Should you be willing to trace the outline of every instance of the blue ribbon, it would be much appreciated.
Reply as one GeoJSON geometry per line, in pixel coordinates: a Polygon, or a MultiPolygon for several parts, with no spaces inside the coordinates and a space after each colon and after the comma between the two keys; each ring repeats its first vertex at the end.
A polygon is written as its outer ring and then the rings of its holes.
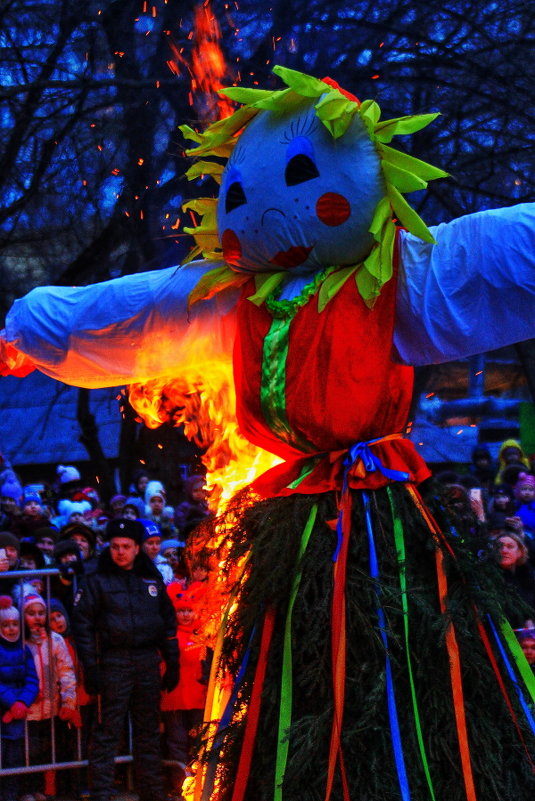
{"type": "MultiPolygon", "coordinates": [[[[354,444],[348,451],[343,463],[344,470],[343,474],[342,495],[348,490],[348,474],[351,467],[359,460],[361,459],[366,472],[373,472],[378,470],[387,478],[393,481],[408,481],[410,477],[409,473],[401,471],[393,470],[384,466],[380,460],[372,451],[369,446],[384,439],[380,437],[367,441],[361,441],[354,444]]],[[[341,509],[337,521],[337,544],[333,556],[333,561],[336,562],[340,551],[343,535],[342,519],[343,513],[341,509]]]]}
{"type": "Polygon", "coordinates": [[[491,616],[487,613],[487,619],[503,660],[508,674],[512,682],[517,694],[527,720],[533,733],[535,734],[535,721],[521,688],[512,665],[504,648],[491,616]]]}
{"type": "Polygon", "coordinates": [[[392,674],[391,662],[388,649],[388,640],[386,630],[386,622],[384,614],[379,598],[380,593],[379,584],[379,566],[374,538],[369,496],[367,492],[363,491],[363,498],[369,546],[370,576],[375,580],[375,590],[377,601],[377,610],[379,630],[385,651],[385,667],[387,702],[395,764],[402,797],[403,801],[410,801],[410,793],[402,746],[392,674]]]}
{"type": "Polygon", "coordinates": [[[395,481],[408,481],[410,477],[408,472],[393,470],[384,466],[378,457],[374,454],[369,445],[379,442],[385,438],[380,437],[367,441],[358,442],[348,450],[348,455],[344,462],[344,467],[348,470],[358,459],[362,460],[364,467],[367,472],[373,472],[378,469],[386,478],[395,481]]]}
{"type": "Polygon", "coordinates": [[[220,720],[214,737],[203,786],[201,801],[207,801],[211,798],[215,780],[215,775],[218,762],[219,751],[222,745],[225,731],[231,720],[237,699],[240,690],[251,653],[251,647],[256,628],[255,624],[252,629],[241,665],[233,686],[232,692],[222,716],[220,720]]]}

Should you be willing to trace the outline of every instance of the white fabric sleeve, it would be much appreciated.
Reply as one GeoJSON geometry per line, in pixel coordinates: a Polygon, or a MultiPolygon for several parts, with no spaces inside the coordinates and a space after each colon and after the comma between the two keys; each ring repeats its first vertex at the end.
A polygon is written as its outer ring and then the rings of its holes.
{"type": "Polygon", "coordinates": [[[400,263],[394,343],[403,362],[415,365],[445,362],[484,352],[535,337],[535,203],[475,213],[431,228],[437,244],[429,244],[404,231],[400,232],[400,263]]]}
{"type": "Polygon", "coordinates": [[[0,335],[6,343],[27,356],[41,372],[70,385],[88,387],[116,386],[172,374],[185,360],[193,342],[203,335],[210,339],[216,352],[226,352],[232,345],[234,334],[234,307],[237,296],[237,290],[225,290],[211,300],[197,303],[188,311],[187,306],[188,295],[203,274],[217,265],[203,260],[179,268],[175,267],[132,275],[84,287],[38,287],[14,303],[7,316],[5,328],[0,335]]]}

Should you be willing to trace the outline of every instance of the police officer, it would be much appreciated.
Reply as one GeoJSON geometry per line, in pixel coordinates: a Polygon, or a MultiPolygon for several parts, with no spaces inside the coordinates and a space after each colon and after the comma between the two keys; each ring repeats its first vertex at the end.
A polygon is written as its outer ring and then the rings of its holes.
{"type": "Polygon", "coordinates": [[[159,728],[159,704],[161,687],[170,690],[177,686],[179,674],[179,663],[175,613],[158,570],[140,547],[144,534],[144,526],[138,521],[118,518],[109,521],[106,531],[109,546],[101,553],[95,573],[86,577],[75,599],[73,611],[73,629],[79,655],[84,667],[85,687],[90,694],[101,694],[101,714],[94,731],[89,753],[92,798],[96,801],[109,801],[114,789],[114,759],[117,754],[127,712],[131,714],[133,733],[134,781],[140,801],[160,801],[164,797],[159,728]],[[160,678],[160,660],[165,660],[165,674],[160,678]]]}

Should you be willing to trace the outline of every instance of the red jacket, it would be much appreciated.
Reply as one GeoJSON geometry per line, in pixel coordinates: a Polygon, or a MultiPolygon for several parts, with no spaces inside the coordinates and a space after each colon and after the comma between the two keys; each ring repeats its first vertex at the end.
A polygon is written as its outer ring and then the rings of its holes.
{"type": "Polygon", "coordinates": [[[204,645],[200,644],[193,636],[194,626],[183,627],[177,626],[180,656],[180,680],[176,688],[170,693],[162,692],[160,707],[162,711],[170,711],[184,709],[204,709],[207,690],[207,684],[202,682],[204,677],[202,661],[206,660],[209,649],[204,645]]]}

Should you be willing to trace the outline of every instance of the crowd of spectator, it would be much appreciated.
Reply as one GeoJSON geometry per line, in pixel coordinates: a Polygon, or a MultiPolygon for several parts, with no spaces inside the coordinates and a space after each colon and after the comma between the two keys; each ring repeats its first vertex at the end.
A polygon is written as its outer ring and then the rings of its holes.
{"type": "MultiPolygon", "coordinates": [[[[139,801],[177,801],[202,720],[212,653],[203,621],[213,588],[214,566],[206,554],[193,557],[186,547],[192,531],[210,516],[203,475],[192,475],[184,482],[182,498],[176,507],[169,504],[165,487],[141,468],[134,473],[127,492],[117,492],[104,504],[96,487],[86,486],[76,466],[59,465],[55,486],[22,485],[15,471],[4,462],[0,471],[0,769],[42,764],[43,771],[7,775],[0,781],[0,801],[48,801],[56,796],[84,798],[91,782],[95,801],[110,801],[110,772],[121,738],[127,738],[121,720],[128,710],[134,717],[134,754],[138,747],[139,801]],[[166,784],[159,786],[146,738],[150,733],[167,765],[166,784]],[[158,681],[159,715],[156,721],[143,717],[149,695],[155,693],[153,652],[159,655],[158,681]],[[55,771],[46,765],[82,761],[89,755],[90,770],[55,771]],[[173,650],[157,633],[162,622],[180,648],[180,676],[173,650]],[[141,593],[147,596],[131,615],[132,600],[141,593]],[[152,599],[159,600],[150,620],[152,599]],[[163,735],[153,734],[156,725],[163,735]],[[109,639],[112,628],[119,633],[109,639]]],[[[535,470],[517,440],[503,441],[495,464],[486,445],[475,447],[470,465],[436,474],[448,510],[475,532],[485,558],[494,559],[517,604],[509,616],[527,660],[535,672],[535,470]]]]}
{"type": "Polygon", "coordinates": [[[488,446],[480,445],[474,449],[471,463],[465,471],[445,471],[437,474],[436,479],[441,485],[446,504],[456,517],[472,530],[481,546],[479,557],[496,559],[503,580],[511,589],[510,597],[518,602],[508,610],[509,621],[520,637],[533,630],[535,625],[535,469],[518,441],[509,438],[503,442],[499,450],[497,463],[493,463],[488,446]]]}
{"type": "Polygon", "coordinates": [[[141,469],[134,474],[127,493],[118,492],[104,505],[96,488],[85,485],[76,466],[58,466],[56,486],[22,485],[15,471],[4,462],[0,471],[0,770],[26,766],[44,766],[43,771],[11,773],[0,779],[0,801],[46,801],[55,797],[78,798],[91,795],[97,801],[110,801],[112,779],[120,783],[121,771],[113,768],[113,759],[128,740],[126,714],[130,712],[136,788],[141,801],[177,801],[203,715],[212,651],[202,623],[210,593],[212,565],[206,555],[189,557],[185,546],[191,531],[210,515],[203,475],[193,475],[184,482],[183,497],[175,508],[168,504],[165,487],[141,469]],[[83,761],[89,757],[89,769],[55,770],[49,764],[83,761]],[[160,783],[156,757],[168,764],[160,783]],[[160,702],[147,704],[147,697],[160,702]]]}

